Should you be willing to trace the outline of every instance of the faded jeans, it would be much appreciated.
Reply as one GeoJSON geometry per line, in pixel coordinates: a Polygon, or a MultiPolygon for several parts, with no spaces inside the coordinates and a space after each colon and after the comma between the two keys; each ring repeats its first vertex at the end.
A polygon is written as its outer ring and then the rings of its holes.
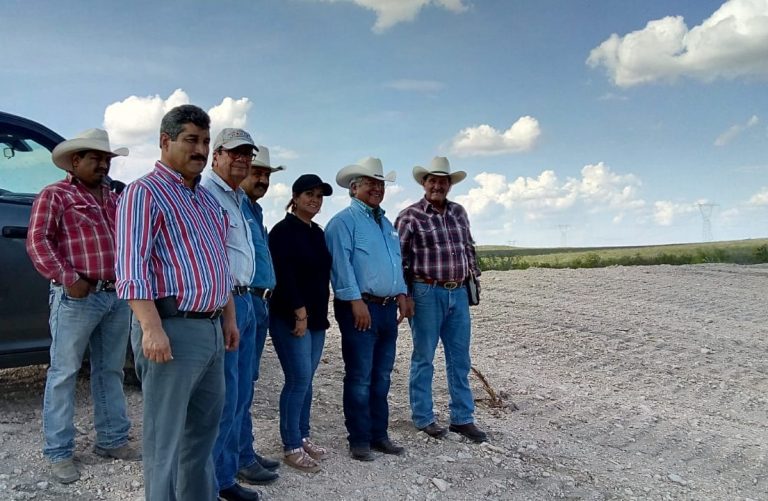
{"type": "Polygon", "coordinates": [[[410,320],[413,342],[413,351],[411,359],[409,393],[413,424],[418,428],[423,428],[435,421],[433,406],[432,385],[434,370],[433,362],[438,340],[442,341],[444,348],[447,380],[450,398],[449,407],[451,424],[461,425],[473,422],[474,404],[472,393],[468,378],[471,367],[470,353],[471,325],[466,287],[449,290],[438,286],[415,282],[412,294],[415,305],[415,314],[410,320]]]}
{"type": "Polygon", "coordinates": [[[240,468],[248,465],[240,464],[240,451],[243,446],[251,446],[252,440],[250,436],[244,438],[245,444],[240,443],[244,420],[251,421],[250,407],[253,395],[253,370],[254,340],[256,332],[255,318],[250,295],[233,295],[236,313],[236,319],[240,337],[238,350],[225,352],[224,361],[225,386],[226,390],[224,407],[219,425],[219,433],[214,446],[213,453],[218,489],[222,490],[234,486],[236,473],[240,468]]]}
{"type": "Polygon", "coordinates": [[[76,379],[87,347],[90,351],[91,389],[94,407],[94,426],[96,430],[96,445],[106,449],[121,447],[127,442],[130,423],[127,417],[125,396],[123,392],[123,371],[130,326],[130,309],[126,301],[120,300],[114,292],[93,292],[81,299],[67,297],[61,285],[50,285],[50,313],[49,322],[52,339],[50,350],[50,366],[47,373],[43,407],[44,455],[53,463],[73,457],[75,430],[74,424],[76,379]]]}
{"type": "Polygon", "coordinates": [[[242,421],[242,425],[240,433],[240,447],[239,464],[241,469],[246,468],[254,464],[257,460],[254,444],[253,429],[253,425],[250,412],[252,405],[254,393],[254,386],[259,378],[260,368],[260,362],[266,340],[269,323],[269,308],[268,301],[254,295],[251,296],[255,318],[255,346],[252,360],[253,372],[253,384],[250,385],[250,391],[248,397],[246,416],[242,421]]]}
{"type": "Polygon", "coordinates": [[[273,343],[284,373],[284,384],[279,399],[280,430],[284,451],[288,451],[302,447],[302,438],[310,437],[310,418],[313,393],[312,382],[322,354],[325,338],[325,330],[307,330],[303,336],[297,337],[292,334],[293,327],[284,320],[273,316],[270,323],[270,330],[273,343]]]}

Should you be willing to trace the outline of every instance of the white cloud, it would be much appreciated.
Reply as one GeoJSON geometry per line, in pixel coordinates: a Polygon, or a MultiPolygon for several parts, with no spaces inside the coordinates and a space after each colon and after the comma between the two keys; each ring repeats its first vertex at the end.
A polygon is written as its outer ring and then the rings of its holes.
{"type": "Polygon", "coordinates": [[[614,221],[621,221],[625,212],[641,209],[646,205],[637,192],[641,183],[634,174],[617,174],[601,163],[583,166],[580,178],[569,178],[564,181],[560,181],[553,170],[545,170],[536,177],[519,177],[510,182],[503,174],[483,172],[473,178],[478,186],[470,189],[467,194],[456,197],[457,201],[466,207],[467,211],[474,216],[495,213],[500,208],[506,211],[516,209],[522,211],[525,220],[531,221],[566,212],[577,207],[593,212],[612,212],[614,221]]]}
{"type": "Polygon", "coordinates": [[[681,16],[670,16],[648,22],[645,28],[620,36],[615,33],[591,51],[586,63],[593,67],[603,66],[614,83],[621,87],[626,87],[659,81],[672,81],[685,75],[706,80],[768,75],[768,0],[727,0],[706,20],[689,30],[681,16]]]}
{"type": "MultiPolygon", "coordinates": [[[[158,145],[160,124],[163,116],[174,107],[190,103],[190,97],[181,89],[176,89],[166,100],[158,95],[141,97],[133,96],[111,104],[104,111],[104,127],[109,133],[111,143],[115,146],[126,146],[130,148],[130,155],[121,162],[116,162],[111,171],[111,176],[126,182],[132,181],[151,170],[159,156],[159,149],[158,145]]],[[[234,99],[226,96],[221,102],[208,110],[211,120],[211,132],[212,138],[223,128],[228,127],[247,128],[247,113],[253,103],[247,98],[234,99]]]]}
{"type": "Polygon", "coordinates": [[[134,146],[142,143],[152,136],[158,136],[162,117],[172,108],[184,104],[189,104],[189,96],[181,89],[177,89],[165,100],[158,95],[142,97],[131,96],[123,100],[110,104],[104,111],[104,127],[109,133],[111,142],[119,145],[134,146]]]}
{"type": "Polygon", "coordinates": [[[486,156],[520,152],[527,151],[534,147],[541,133],[541,129],[537,120],[529,115],[521,117],[505,131],[501,132],[490,125],[480,125],[463,129],[452,139],[449,147],[452,154],[460,156],[486,156]]]}
{"type": "Polygon", "coordinates": [[[748,201],[748,205],[757,206],[768,206],[768,186],[762,187],[760,191],[754,194],[748,201]]]}
{"type": "Polygon", "coordinates": [[[428,80],[422,80],[402,79],[389,82],[385,84],[386,87],[401,91],[407,91],[427,93],[433,93],[442,90],[444,86],[443,82],[428,80]]]}
{"type": "Polygon", "coordinates": [[[454,13],[460,13],[466,11],[468,7],[463,0],[324,0],[331,3],[340,2],[351,2],[359,6],[375,12],[377,17],[376,21],[372,29],[375,33],[381,33],[401,22],[410,22],[414,21],[421,9],[431,5],[445,9],[454,13]]]}
{"type": "Polygon", "coordinates": [[[744,124],[737,124],[732,126],[717,137],[714,143],[715,146],[724,146],[729,143],[746,130],[755,126],[759,123],[759,119],[755,114],[744,124]]]}

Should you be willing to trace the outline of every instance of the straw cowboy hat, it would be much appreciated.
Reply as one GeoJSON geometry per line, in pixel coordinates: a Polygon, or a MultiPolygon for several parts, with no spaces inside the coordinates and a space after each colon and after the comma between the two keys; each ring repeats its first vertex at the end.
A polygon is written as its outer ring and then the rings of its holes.
{"type": "Polygon", "coordinates": [[[452,185],[460,182],[465,179],[467,175],[465,171],[458,171],[451,173],[450,165],[448,159],[444,157],[435,156],[432,160],[428,169],[417,165],[413,169],[413,178],[422,186],[427,175],[444,176],[450,177],[451,183],[452,185]]]}
{"type": "Polygon", "coordinates": [[[344,188],[349,188],[351,181],[360,176],[363,176],[387,182],[394,182],[396,178],[396,174],[393,170],[385,176],[383,173],[383,167],[380,159],[372,157],[366,157],[353,164],[346,166],[339,171],[336,176],[336,181],[338,185],[344,188]]]}
{"type": "Polygon", "coordinates": [[[272,173],[279,171],[285,170],[287,168],[282,165],[276,166],[272,166],[270,161],[270,157],[269,150],[266,146],[258,145],[258,150],[252,161],[251,165],[257,167],[262,167],[270,169],[272,173]]]}
{"type": "Polygon", "coordinates": [[[126,148],[119,148],[113,151],[110,147],[108,133],[103,129],[92,128],[79,133],[75,138],[61,142],[56,146],[52,152],[52,159],[54,164],[65,171],[71,171],[73,167],[72,164],[72,154],[82,151],[93,150],[107,153],[113,156],[127,156],[130,151],[126,148]]]}

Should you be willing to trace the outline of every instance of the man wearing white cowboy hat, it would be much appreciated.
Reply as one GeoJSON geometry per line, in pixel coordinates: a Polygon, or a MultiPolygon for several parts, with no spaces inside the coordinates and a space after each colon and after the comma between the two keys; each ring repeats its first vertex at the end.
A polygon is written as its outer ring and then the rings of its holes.
{"type": "MultiPolygon", "coordinates": [[[[263,210],[258,202],[266,193],[269,187],[271,174],[286,169],[281,165],[275,166],[271,165],[269,149],[263,145],[257,145],[258,150],[251,161],[249,175],[239,184],[247,196],[242,206],[242,211],[250,228],[255,257],[255,271],[250,286],[250,293],[256,320],[255,347],[253,357],[253,373],[252,380],[254,384],[259,378],[260,361],[265,343],[269,322],[269,301],[276,283],[275,273],[268,245],[268,233],[263,221],[263,210]]],[[[281,463],[257,453],[254,447],[252,424],[251,419],[244,419],[240,437],[240,468],[238,474],[239,478],[253,484],[262,484],[270,482],[278,478],[276,471],[281,463]]],[[[253,385],[251,385],[248,400],[250,409],[253,397],[253,385]]]]}
{"type": "Polygon", "coordinates": [[[422,199],[401,211],[395,223],[399,233],[406,279],[409,283],[410,299],[414,305],[414,315],[410,321],[413,343],[410,372],[409,395],[414,425],[432,437],[442,438],[448,431],[439,425],[434,415],[432,394],[433,360],[438,341],[442,341],[445,353],[447,379],[450,397],[450,429],[477,443],[487,441],[487,435],[474,424],[474,401],[468,378],[471,366],[470,355],[471,326],[468,299],[465,283],[473,275],[480,276],[468,218],[463,206],[446,199],[451,187],[467,177],[464,171],[452,172],[447,157],[435,157],[428,168],[417,166],[413,168],[413,178],[423,187],[425,194],[422,199]]]}
{"type": "Polygon", "coordinates": [[[340,211],[329,221],[325,234],[326,242],[332,257],[331,280],[334,292],[334,311],[341,333],[345,373],[343,391],[343,404],[350,451],[352,458],[363,461],[370,461],[374,459],[371,449],[388,454],[400,455],[405,450],[391,441],[387,432],[389,415],[387,399],[396,352],[396,345],[399,321],[411,315],[406,298],[407,288],[403,278],[401,253],[397,234],[380,205],[384,197],[385,183],[395,181],[394,171],[384,176],[381,162],[378,158],[367,157],[338,171],[336,181],[342,187],[348,189],[352,199],[350,206],[340,211]]]}
{"type": "MultiPolygon", "coordinates": [[[[240,128],[224,128],[217,136],[213,144],[212,170],[203,175],[200,184],[210,192],[229,216],[229,227],[226,238],[226,249],[233,286],[232,292],[240,338],[238,350],[225,353],[224,368],[226,390],[224,407],[219,424],[219,432],[213,450],[219,497],[229,501],[255,500],[259,498],[258,492],[240,485],[235,478],[240,466],[240,452],[245,444],[240,444],[241,432],[245,421],[251,421],[250,408],[253,386],[253,363],[256,329],[256,319],[249,287],[255,271],[255,257],[250,228],[242,209],[246,202],[247,197],[239,185],[248,175],[256,147],[249,133],[240,128]]],[[[248,448],[252,440],[248,437],[248,448]]],[[[278,477],[274,473],[271,481],[278,477]]]]}
{"type": "Polygon", "coordinates": [[[109,190],[108,175],[112,157],[128,155],[127,148],[111,149],[107,132],[99,129],[89,129],[55,147],[52,154],[53,163],[67,172],[66,179],[43,188],[33,204],[26,247],[33,264],[43,276],[51,280],[50,327],[52,339],[43,408],[44,455],[51,461],[53,477],[64,484],[79,480],[79,473],[73,462],[75,428],[73,423],[76,379],[86,348],[90,348],[91,388],[93,394],[96,435],[95,453],[102,456],[127,460],[139,460],[140,453],[128,444],[129,423],[123,389],[123,368],[130,324],[129,305],[115,295],[115,219],[117,196],[109,190]]]}

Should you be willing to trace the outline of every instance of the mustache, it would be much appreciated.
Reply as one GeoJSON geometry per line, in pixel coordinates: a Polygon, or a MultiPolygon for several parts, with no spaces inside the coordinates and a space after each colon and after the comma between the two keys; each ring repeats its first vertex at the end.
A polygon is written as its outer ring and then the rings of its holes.
{"type": "Polygon", "coordinates": [[[191,159],[193,160],[197,160],[205,162],[207,161],[207,157],[197,154],[196,155],[192,155],[191,159]]]}
{"type": "Polygon", "coordinates": [[[266,189],[264,190],[268,189],[269,185],[264,183],[258,182],[256,183],[254,183],[254,187],[259,188],[266,189]]]}

